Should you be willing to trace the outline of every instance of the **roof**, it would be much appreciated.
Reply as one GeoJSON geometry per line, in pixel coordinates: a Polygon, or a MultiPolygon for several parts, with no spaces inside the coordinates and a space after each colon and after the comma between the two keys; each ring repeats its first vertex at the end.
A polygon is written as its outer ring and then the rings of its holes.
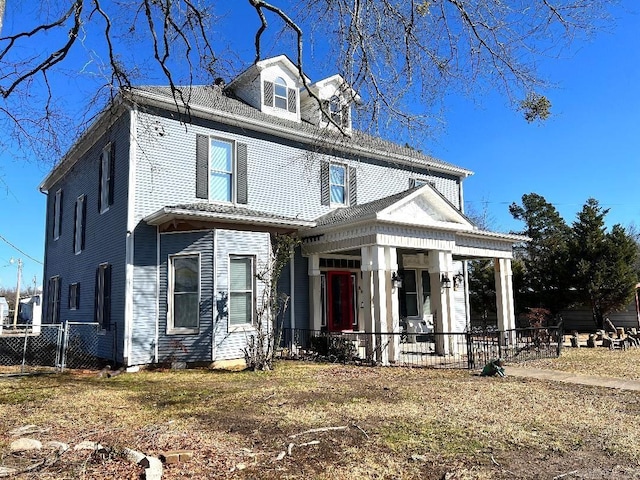
{"type": "Polygon", "coordinates": [[[160,225],[175,220],[221,221],[278,227],[312,227],[316,222],[283,216],[251,209],[232,204],[194,203],[192,204],[183,204],[172,206],[166,206],[144,218],[144,221],[151,225],[160,225]]]}
{"type": "MultiPolygon", "coordinates": [[[[303,121],[297,122],[266,114],[242,101],[222,92],[221,87],[204,85],[179,87],[183,99],[179,99],[179,104],[183,101],[189,108],[189,114],[196,116],[219,113],[228,120],[234,120],[245,128],[250,127],[247,123],[264,126],[274,134],[287,133],[296,140],[313,142],[317,144],[319,139],[329,140],[330,147],[350,153],[360,153],[383,156],[388,161],[393,161],[462,176],[473,175],[471,171],[422,153],[418,150],[403,146],[354,129],[350,136],[303,121]]],[[[176,109],[176,101],[169,86],[139,86],[132,87],[128,94],[138,104],[161,102],[165,108],[176,109]]]]}

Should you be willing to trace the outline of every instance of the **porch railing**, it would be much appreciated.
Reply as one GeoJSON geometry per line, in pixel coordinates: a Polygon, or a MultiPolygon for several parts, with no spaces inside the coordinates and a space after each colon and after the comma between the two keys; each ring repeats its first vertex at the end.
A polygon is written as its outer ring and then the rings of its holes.
{"type": "Polygon", "coordinates": [[[282,340],[282,356],[288,358],[301,358],[325,360],[331,362],[373,364],[386,363],[405,366],[464,369],[480,369],[488,362],[497,358],[502,358],[509,362],[519,362],[533,359],[558,357],[561,351],[563,334],[561,326],[540,328],[526,328],[503,331],[493,330],[474,330],[466,332],[402,333],[375,333],[354,331],[338,332],[331,332],[303,329],[284,329],[282,340]]]}

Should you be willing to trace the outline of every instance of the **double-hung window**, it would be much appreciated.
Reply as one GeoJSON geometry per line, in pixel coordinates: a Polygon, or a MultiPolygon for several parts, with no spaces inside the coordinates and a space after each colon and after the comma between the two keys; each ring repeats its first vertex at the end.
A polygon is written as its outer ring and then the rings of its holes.
{"type": "Polygon", "coordinates": [[[255,282],[254,259],[252,256],[230,256],[229,302],[229,322],[231,326],[249,325],[253,324],[254,316],[255,294],[255,282]]]}
{"type": "Polygon", "coordinates": [[[80,195],[76,201],[75,207],[74,230],[73,244],[74,252],[77,254],[81,253],[85,249],[86,213],[86,195],[80,195]]]}
{"type": "Polygon", "coordinates": [[[277,77],[274,81],[266,80],[263,83],[263,104],[268,107],[276,108],[293,114],[297,113],[298,107],[297,90],[294,88],[288,87],[286,81],[281,77],[277,77]]]}
{"type": "Polygon", "coordinates": [[[94,316],[94,321],[98,323],[102,330],[110,330],[110,326],[111,320],[110,316],[111,308],[111,266],[107,262],[98,266],[96,273],[94,316]]]}
{"type": "Polygon", "coordinates": [[[246,204],[248,200],[248,189],[247,166],[248,151],[246,144],[225,139],[203,135],[197,135],[196,144],[196,198],[217,202],[225,202],[246,204]]]}
{"type": "Polygon", "coordinates": [[[200,289],[200,259],[198,254],[172,255],[169,260],[170,268],[169,278],[170,284],[168,329],[169,333],[198,333],[199,319],[200,289]]]}
{"type": "Polygon", "coordinates": [[[288,107],[288,99],[287,86],[285,80],[278,76],[274,82],[274,107],[286,110],[288,107]]]}
{"type": "Polygon", "coordinates": [[[68,306],[69,310],[77,310],[80,306],[80,283],[73,283],[69,285],[69,289],[68,306]]]}
{"type": "Polygon", "coordinates": [[[99,205],[99,213],[105,213],[114,202],[114,166],[115,162],[114,155],[114,144],[111,143],[102,150],[100,157],[99,170],[99,195],[98,199],[99,205]]]}
{"type": "Polygon", "coordinates": [[[54,276],[49,279],[47,291],[47,323],[59,323],[60,315],[60,298],[61,292],[60,288],[61,284],[61,280],[59,276],[54,276]]]}
{"type": "Polygon", "coordinates": [[[62,216],[62,201],[63,195],[61,189],[56,191],[54,198],[53,211],[53,239],[56,240],[60,237],[62,216]]]}
{"type": "Polygon", "coordinates": [[[336,164],[331,164],[330,169],[330,195],[332,204],[346,204],[346,168],[344,165],[336,164]]]}

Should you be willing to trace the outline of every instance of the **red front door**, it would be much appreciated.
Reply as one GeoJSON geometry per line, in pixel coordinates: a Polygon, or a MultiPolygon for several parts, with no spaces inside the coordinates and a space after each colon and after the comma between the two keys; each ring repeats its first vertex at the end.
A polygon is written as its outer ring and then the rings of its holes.
{"type": "Polygon", "coordinates": [[[327,299],[328,327],[329,331],[352,330],[354,321],[354,278],[351,272],[343,271],[333,271],[328,273],[328,292],[327,299]]]}

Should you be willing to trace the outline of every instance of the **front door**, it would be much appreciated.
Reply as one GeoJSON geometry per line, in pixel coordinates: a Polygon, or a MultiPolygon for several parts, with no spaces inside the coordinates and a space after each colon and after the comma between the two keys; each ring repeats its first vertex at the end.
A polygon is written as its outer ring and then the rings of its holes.
{"type": "Polygon", "coordinates": [[[355,277],[351,272],[345,271],[332,271],[327,273],[328,285],[327,306],[328,330],[333,331],[352,330],[355,317],[354,307],[355,303],[354,295],[355,277]]]}

